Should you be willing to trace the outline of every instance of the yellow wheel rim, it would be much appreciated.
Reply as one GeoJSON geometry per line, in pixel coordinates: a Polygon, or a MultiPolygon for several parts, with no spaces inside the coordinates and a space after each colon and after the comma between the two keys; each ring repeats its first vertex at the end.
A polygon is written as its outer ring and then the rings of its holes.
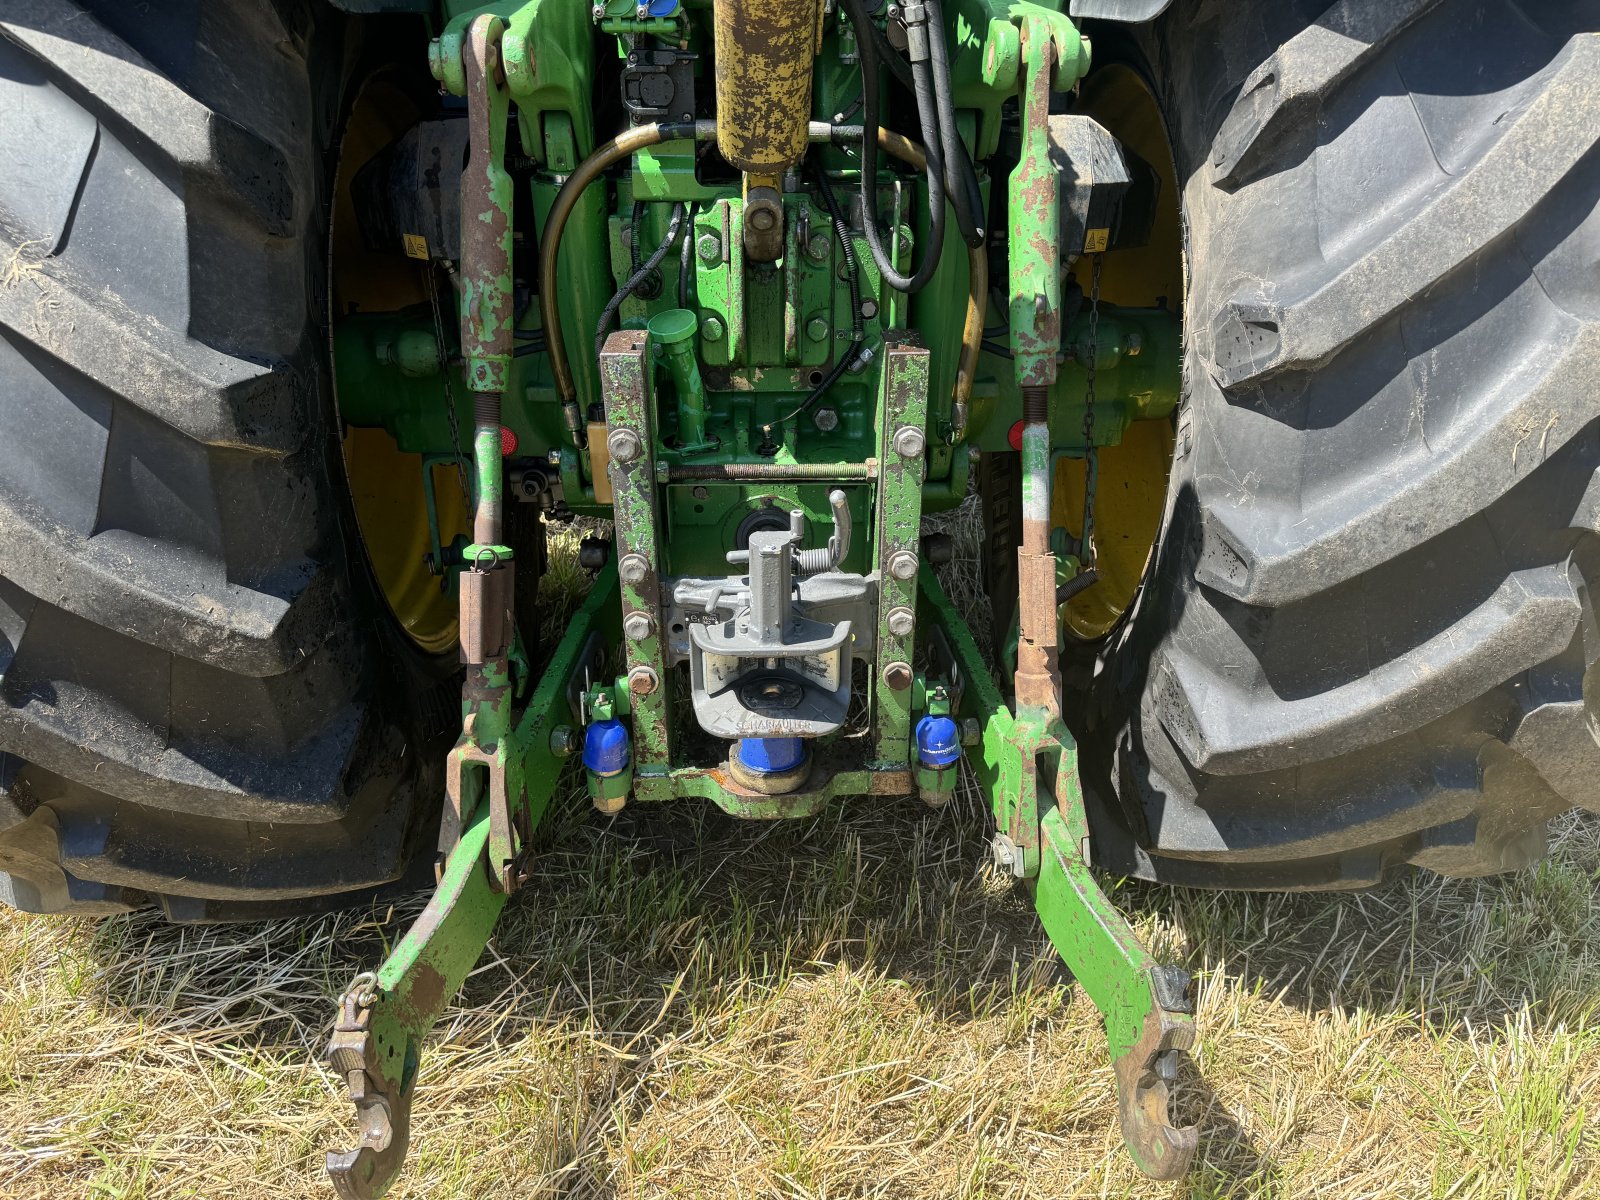
{"type": "MultiPolygon", "coordinates": [[[[1063,606],[1065,631],[1081,640],[1094,640],[1109,632],[1130,606],[1144,576],[1161,523],[1174,444],[1171,420],[1135,421],[1120,444],[1099,450],[1099,479],[1095,504],[1097,582],[1063,606]]],[[[1120,63],[1095,70],[1084,83],[1078,108],[1098,121],[1155,170],[1160,179],[1158,209],[1148,245],[1104,255],[1100,295],[1103,304],[1151,307],[1164,299],[1169,308],[1181,305],[1183,290],[1182,236],[1176,180],[1167,133],[1157,102],[1140,74],[1120,63]]],[[[1068,458],[1057,463],[1052,496],[1052,523],[1077,538],[1083,525],[1085,463],[1068,458]]],[[[1093,263],[1086,256],[1076,266],[1077,280],[1088,296],[1093,263]]]]}
{"type": "MultiPolygon", "coordinates": [[[[458,641],[458,602],[445,577],[435,576],[425,564],[431,545],[421,455],[402,452],[384,429],[347,427],[343,442],[343,457],[361,539],[383,597],[398,623],[423,651],[447,653],[458,641]]],[[[380,78],[365,84],[350,115],[341,149],[330,248],[333,312],[394,310],[427,300],[421,266],[398,255],[369,251],[358,227],[349,184],[363,165],[418,119],[416,108],[402,90],[380,78]]],[[[471,529],[454,467],[434,465],[432,472],[440,538],[446,543],[471,529]]]]}

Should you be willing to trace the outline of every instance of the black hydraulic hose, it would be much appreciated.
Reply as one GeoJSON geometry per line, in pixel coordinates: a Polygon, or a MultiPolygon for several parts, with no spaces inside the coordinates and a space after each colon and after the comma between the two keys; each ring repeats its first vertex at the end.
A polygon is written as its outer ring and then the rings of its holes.
{"type": "Polygon", "coordinates": [[[927,16],[929,51],[938,118],[938,127],[947,174],[947,187],[963,239],[970,248],[983,245],[986,234],[982,196],[970,158],[956,125],[944,20],[937,0],[924,0],[927,16]]]}
{"type": "Polygon", "coordinates": [[[689,283],[693,260],[693,225],[698,209],[698,202],[691,202],[688,211],[688,226],[681,243],[677,289],[677,304],[680,309],[687,309],[689,305],[689,283]]]}
{"type": "Polygon", "coordinates": [[[910,64],[926,158],[929,199],[929,236],[915,271],[909,277],[896,270],[883,245],[876,218],[876,151],[878,135],[878,52],[871,35],[874,28],[861,0],[845,0],[849,18],[856,34],[862,71],[863,119],[863,149],[860,181],[864,212],[863,230],[870,250],[884,282],[899,291],[913,293],[922,289],[930,280],[938,262],[944,236],[945,166],[938,130],[937,104],[927,58],[910,64]]]}
{"type": "Polygon", "coordinates": [[[859,264],[854,248],[850,230],[824,169],[813,160],[813,173],[818,182],[820,195],[829,213],[846,264],[846,277],[850,294],[852,318],[852,339],[849,346],[826,375],[794,410],[779,420],[763,426],[763,432],[769,440],[774,425],[781,425],[803,413],[834,385],[842,375],[855,361],[865,341],[865,331],[862,309],[859,264]]]}
{"type": "MultiPolygon", "coordinates": [[[[946,185],[964,241],[970,246],[980,245],[986,236],[983,197],[969,154],[955,127],[953,98],[949,89],[948,47],[942,15],[934,4],[930,4],[928,21],[930,53],[933,57],[934,83],[939,104],[940,133],[947,164],[946,185]]],[[[887,67],[896,80],[909,92],[913,92],[912,67],[892,46],[883,32],[874,23],[871,27],[879,64],[887,67]]]]}
{"type": "Polygon", "coordinates": [[[676,241],[682,227],[686,209],[683,203],[679,202],[674,207],[666,235],[663,241],[643,264],[630,275],[628,279],[608,303],[598,322],[595,337],[595,355],[599,357],[611,324],[622,304],[661,263],[676,241]]]}

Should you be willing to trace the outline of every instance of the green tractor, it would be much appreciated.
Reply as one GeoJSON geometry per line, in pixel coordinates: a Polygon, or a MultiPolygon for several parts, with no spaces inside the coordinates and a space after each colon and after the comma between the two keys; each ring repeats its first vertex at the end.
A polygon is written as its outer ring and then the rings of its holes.
{"type": "Polygon", "coordinates": [[[1169,1112],[1169,1086],[1195,1034],[1186,974],[1144,950],[1097,885],[1095,870],[1192,887],[1365,888],[1404,868],[1464,876],[1516,869],[1541,857],[1548,819],[1576,805],[1600,810],[1592,581],[1600,572],[1600,12],[1585,0],[430,0],[8,0],[0,32],[0,898],[30,912],[102,915],[158,904],[173,921],[253,920],[431,886],[421,918],[341,996],[329,1057],[356,1105],[360,1143],[327,1161],[341,1195],[378,1197],[401,1170],[425,1037],[532,870],[537,829],[566,773],[579,772],[599,813],[696,797],[746,819],[805,817],[830,804],[944,805],[965,777],[994,811],[993,863],[1031,895],[1049,938],[1104,1017],[1127,1149],[1151,1176],[1181,1177],[1197,1141],[1169,1112]],[[992,628],[970,629],[939,582],[951,546],[923,518],[978,503],[992,628]],[[536,640],[546,530],[581,522],[592,589],[558,639],[536,640]]]}

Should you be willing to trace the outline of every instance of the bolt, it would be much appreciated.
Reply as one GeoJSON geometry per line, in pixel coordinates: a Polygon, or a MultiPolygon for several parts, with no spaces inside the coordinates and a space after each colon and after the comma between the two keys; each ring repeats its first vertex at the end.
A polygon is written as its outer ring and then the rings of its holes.
{"type": "Polygon", "coordinates": [[[1142,335],[1136,331],[1127,333],[1123,352],[1128,357],[1137,357],[1142,351],[1142,335]]]}
{"type": "Polygon", "coordinates": [[[641,611],[636,611],[627,615],[623,622],[623,629],[626,636],[632,641],[642,641],[650,637],[654,630],[654,623],[649,614],[641,611]]]}
{"type": "Polygon", "coordinates": [[[771,230],[776,226],[777,214],[774,206],[769,203],[751,207],[754,209],[749,213],[748,218],[751,227],[760,232],[766,232],[771,230]]]}
{"type": "Polygon", "coordinates": [[[708,263],[714,263],[720,258],[721,250],[720,240],[716,234],[709,232],[701,234],[697,242],[697,252],[702,261],[708,263]]]}
{"type": "Polygon", "coordinates": [[[917,555],[909,551],[896,551],[890,558],[888,565],[890,575],[897,580],[908,581],[915,577],[918,567],[917,555]]]}
{"type": "Polygon", "coordinates": [[[626,464],[638,458],[643,448],[638,433],[626,428],[619,428],[611,431],[607,438],[607,447],[610,457],[615,461],[626,464]]]}
{"type": "Polygon", "coordinates": [[[886,621],[887,627],[890,633],[897,637],[906,637],[912,633],[914,626],[914,617],[910,609],[905,607],[896,607],[888,613],[886,621]]]}
{"type": "Polygon", "coordinates": [[[725,334],[725,327],[721,319],[715,316],[707,316],[702,320],[700,328],[703,338],[708,342],[719,342],[725,334]]]}
{"type": "Polygon", "coordinates": [[[656,672],[648,665],[640,664],[631,669],[628,676],[628,686],[631,693],[637,696],[648,696],[655,692],[659,684],[659,678],[656,672]]]}
{"type": "Polygon", "coordinates": [[[886,685],[892,690],[903,691],[909,688],[913,680],[912,668],[908,663],[897,661],[889,664],[884,668],[883,679],[886,685]]]}
{"type": "Polygon", "coordinates": [[[619,575],[623,582],[632,585],[636,585],[642,583],[648,575],[649,563],[643,555],[636,553],[628,553],[621,558],[618,565],[619,575]]]}
{"type": "Polygon", "coordinates": [[[648,5],[644,4],[639,4],[636,9],[636,16],[640,19],[647,19],[650,15],[650,11],[648,5]]]}
{"type": "Polygon", "coordinates": [[[893,438],[893,448],[903,458],[914,459],[922,457],[925,447],[925,437],[921,428],[906,426],[898,429],[893,438]]]}
{"type": "Polygon", "coordinates": [[[835,430],[839,424],[839,417],[837,411],[831,408],[823,407],[816,411],[813,418],[816,428],[820,431],[826,433],[835,430]]]}
{"type": "Polygon", "coordinates": [[[823,315],[818,315],[811,318],[806,327],[807,336],[813,341],[818,342],[825,341],[829,335],[831,327],[829,321],[823,315]]]}
{"type": "Polygon", "coordinates": [[[579,739],[576,731],[569,725],[559,725],[552,729],[549,738],[549,746],[552,753],[559,757],[566,757],[576,752],[579,745],[579,739]]]}
{"type": "Polygon", "coordinates": [[[809,239],[806,249],[808,256],[813,260],[820,263],[827,260],[830,247],[830,240],[826,234],[818,233],[809,239]]]}
{"type": "Polygon", "coordinates": [[[962,744],[968,746],[976,745],[980,743],[982,736],[982,726],[977,718],[969,717],[962,721],[960,727],[960,735],[962,744]]]}
{"type": "Polygon", "coordinates": [[[597,22],[601,20],[605,17],[605,8],[603,4],[595,4],[591,10],[592,19],[597,22]]]}
{"type": "Polygon", "coordinates": [[[551,449],[548,454],[548,462],[553,467],[559,468],[562,461],[561,451],[558,449],[551,449]]]}
{"type": "Polygon", "coordinates": [[[702,485],[696,485],[692,490],[692,495],[695,500],[699,501],[703,501],[709,498],[709,489],[702,485]]]}
{"type": "Polygon", "coordinates": [[[860,308],[860,314],[865,319],[871,319],[877,316],[879,309],[877,302],[871,299],[867,299],[862,301],[860,308]]]}

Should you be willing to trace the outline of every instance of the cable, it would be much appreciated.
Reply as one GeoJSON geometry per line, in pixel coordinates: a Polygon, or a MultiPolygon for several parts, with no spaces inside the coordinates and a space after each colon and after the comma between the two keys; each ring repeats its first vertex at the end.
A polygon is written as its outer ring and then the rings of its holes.
{"type": "Polygon", "coordinates": [[[794,410],[776,422],[763,423],[762,430],[765,438],[770,441],[772,428],[784,424],[802,414],[834,384],[856,359],[865,341],[865,332],[862,315],[859,266],[848,227],[824,169],[813,160],[812,171],[818,182],[821,197],[832,221],[846,264],[852,316],[852,343],[826,375],[794,410]]]}
{"type": "Polygon", "coordinates": [[[936,268],[943,244],[945,213],[945,168],[942,145],[938,133],[937,104],[929,62],[925,56],[910,65],[927,163],[929,234],[916,269],[909,277],[897,271],[884,248],[876,219],[877,202],[876,148],[878,137],[878,56],[876,42],[871,39],[872,24],[862,0],[844,0],[861,52],[863,111],[863,148],[860,183],[865,219],[862,224],[868,245],[884,283],[900,291],[913,294],[926,286],[936,268]]]}
{"type": "Polygon", "coordinates": [[[633,273],[608,303],[598,322],[595,337],[595,357],[599,357],[609,328],[623,302],[631,296],[645,278],[658,267],[677,240],[686,210],[683,202],[675,204],[666,235],[663,241],[644,263],[633,273]]]}
{"type": "Polygon", "coordinates": [[[698,200],[689,204],[688,215],[688,225],[680,249],[679,272],[677,284],[677,304],[680,309],[688,309],[690,272],[692,268],[694,239],[693,232],[694,221],[698,211],[698,200]]]}

